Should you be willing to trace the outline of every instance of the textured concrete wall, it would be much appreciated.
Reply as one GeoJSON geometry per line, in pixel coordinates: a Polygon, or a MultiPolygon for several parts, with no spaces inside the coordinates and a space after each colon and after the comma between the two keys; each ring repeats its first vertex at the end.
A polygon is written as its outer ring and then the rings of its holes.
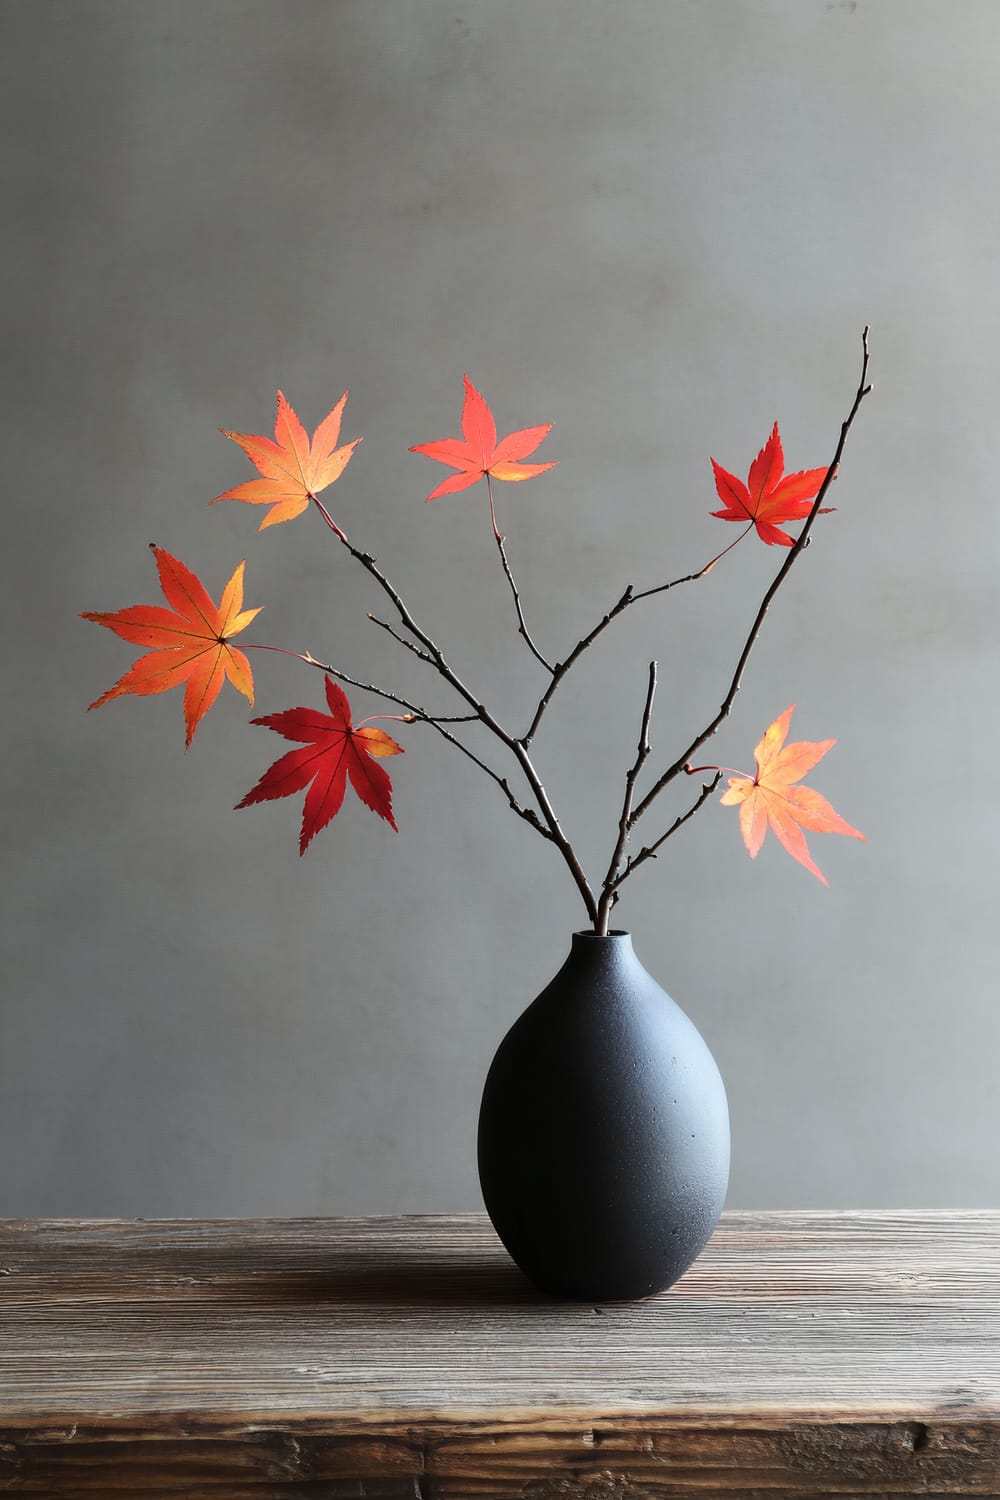
{"type": "MultiPolygon", "coordinates": [[[[734,711],[708,757],[747,768],[758,733],[792,700],[798,737],[840,741],[812,778],[870,843],[813,836],[828,891],[769,842],[751,864],[731,810],[709,805],[630,886],[618,913],[644,961],[704,1030],[728,1082],[734,1122],[733,1206],[978,1205],[997,1202],[997,679],[998,148],[1000,12],[989,0],[616,0],[339,0],[31,0],[2,4],[3,317],[4,987],[0,1026],[0,1215],[372,1213],[477,1206],[473,1136],[480,1083],[499,1035],[560,964],[584,911],[560,861],[431,730],[409,729],[395,776],[398,837],[355,800],[299,861],[296,801],[231,811],[284,742],[246,725],[246,704],[228,688],[184,755],[180,693],[84,711],[136,654],[76,615],[157,598],[149,540],[183,557],[215,591],[245,555],[248,603],[267,606],[249,638],[311,651],[449,711],[446,689],[365,618],[384,602],[312,515],[258,537],[255,513],[205,502],[252,471],[216,427],[267,432],[279,384],[311,427],[350,385],[346,434],[366,439],[334,494],[336,515],[378,558],[469,679],[517,726],[544,679],[518,637],[480,489],[423,505],[438,470],[407,447],[457,431],[463,370],[489,395],[502,429],[551,420],[551,474],[499,493],[500,517],[533,631],[556,657],[620,594],[697,568],[736,531],[716,519],[708,456],[743,472],[777,417],[792,468],[826,463],[858,380],[861,326],[871,321],[875,394],[862,411],[828,516],[773,609],[734,711]]],[[[663,764],[717,708],[757,602],[780,558],[750,537],[705,580],[635,608],[566,682],[537,745],[543,777],[589,869],[606,864],[651,656],[661,664],[653,743],[663,764]]],[[[256,655],[259,713],[319,699],[320,676],[285,657],[256,655]]]]}

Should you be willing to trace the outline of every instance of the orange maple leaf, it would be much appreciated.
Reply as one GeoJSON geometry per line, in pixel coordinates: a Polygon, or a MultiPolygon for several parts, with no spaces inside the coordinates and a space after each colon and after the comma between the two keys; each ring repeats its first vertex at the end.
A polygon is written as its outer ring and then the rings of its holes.
{"type": "Polygon", "coordinates": [[[342,806],[348,779],[362,801],[398,831],[392,811],[390,778],[373,760],[405,752],[385,731],[369,726],[353,727],[346,693],[328,676],[324,677],[330,715],[303,706],[252,720],[293,741],[302,742],[302,747],[285,753],[265,772],[255,787],[238,802],[237,809],[287,796],[306,788],[299,848],[301,857],[313,836],[330,822],[342,806]]]}
{"type": "Polygon", "coordinates": [[[211,504],[224,500],[235,500],[251,504],[269,504],[272,508],[260,523],[258,530],[295,518],[307,508],[310,500],[340,477],[361,438],[337,448],[347,391],[319,425],[310,440],[301,422],[281,391],[278,390],[274,441],[264,436],[242,434],[224,429],[220,430],[243,448],[263,478],[246,482],[215,497],[211,504]]]}
{"type": "Polygon", "coordinates": [[[825,886],[829,883],[810,856],[802,829],[838,833],[865,840],[866,836],[847,823],[817,791],[793,785],[812,769],[837,741],[785,743],[794,703],[772,722],[755,748],[756,774],[753,778],[739,774],[730,777],[728,787],[720,801],[725,805],[739,805],[740,830],[751,857],[756,857],[762,845],[769,825],[788,853],[819,878],[825,886]]]}
{"type": "Polygon", "coordinates": [[[519,461],[533,453],[551,430],[551,423],[512,432],[498,442],[495,422],[488,404],[466,374],[464,378],[465,390],[462,418],[463,439],[454,438],[412,446],[409,451],[424,454],[459,471],[445,479],[426,497],[428,501],[445,494],[457,492],[474,484],[487,475],[508,482],[524,481],[555,466],[557,461],[540,464],[526,464],[519,461]]]}
{"type": "Polygon", "coordinates": [[[82,617],[105,626],[132,644],[152,647],[105,693],[88,707],[95,708],[126,694],[153,695],[185,682],[184,713],[189,747],[200,720],[216,700],[226,677],[253,704],[253,677],[246,655],[228,643],[260,613],[260,608],[242,609],[244,561],[239,564],[227,584],[217,607],[199,580],[184,564],[159,547],[153,546],[161,587],[170,607],[138,605],[111,613],[83,613],[82,617]]]}
{"type": "MultiPolygon", "coordinates": [[[[727,508],[711,513],[713,517],[741,523],[752,522],[760,538],[769,545],[793,546],[795,540],[781,529],[781,523],[805,518],[809,513],[813,501],[827,475],[827,468],[819,468],[783,476],[784,459],[777,421],[768,440],[751,465],[746,484],[711,459],[717,493],[727,508]]],[[[823,507],[819,513],[827,513],[831,508],[823,507]]]]}

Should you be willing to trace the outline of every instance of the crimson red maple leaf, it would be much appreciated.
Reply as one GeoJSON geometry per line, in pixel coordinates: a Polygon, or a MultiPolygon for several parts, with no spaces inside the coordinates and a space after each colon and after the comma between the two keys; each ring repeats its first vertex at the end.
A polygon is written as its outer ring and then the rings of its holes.
{"type": "Polygon", "coordinates": [[[539,464],[526,464],[520,461],[533,453],[551,430],[551,423],[512,432],[498,442],[495,422],[488,404],[466,374],[464,378],[465,390],[462,418],[463,439],[453,438],[412,446],[409,451],[424,454],[459,471],[445,479],[426,497],[428,501],[443,495],[459,491],[476,483],[486,475],[508,482],[524,481],[554,467],[557,461],[539,464]]]}
{"type": "Polygon", "coordinates": [[[865,840],[866,836],[847,823],[821,794],[813,789],[794,785],[816,765],[837,741],[785,743],[794,707],[793,703],[770,724],[755,749],[756,774],[752,777],[737,774],[730,777],[727,790],[721,799],[723,805],[738,805],[741,833],[752,859],[759,852],[769,826],[789,854],[818,877],[825,886],[829,883],[810,856],[802,829],[838,833],[865,840]]]}
{"type": "MultiPolygon", "coordinates": [[[[783,476],[784,460],[778,425],[775,421],[770,438],[751,465],[746,485],[711,459],[717,492],[726,509],[710,513],[715,517],[741,523],[752,522],[760,538],[769,545],[793,546],[795,540],[780,528],[783,523],[808,516],[813,501],[827,475],[827,468],[819,468],[783,476]]],[[[820,513],[826,513],[833,508],[822,507],[820,513]]]]}
{"type": "Polygon", "coordinates": [[[226,677],[253,704],[253,677],[246,655],[230,644],[231,638],[244,629],[261,610],[242,608],[244,561],[234,570],[217,607],[194,572],[164,550],[153,545],[161,586],[170,609],[159,606],[134,606],[111,613],[84,612],[82,617],[107,627],[132,644],[152,647],[105,693],[88,707],[95,708],[125,694],[153,695],[185,681],[184,713],[188,747],[201,720],[215,701],[226,677]]]}
{"type": "Polygon", "coordinates": [[[260,523],[259,530],[294,518],[307,508],[310,500],[338,478],[348,463],[360,438],[338,448],[341,420],[348,393],[344,393],[336,405],[318,426],[311,440],[293,409],[279,389],[274,440],[258,435],[248,435],[222,429],[223,433],[242,447],[263,477],[246,482],[217,496],[210,503],[228,499],[251,504],[269,504],[272,508],[260,523]]]}
{"type": "Polygon", "coordinates": [[[385,771],[372,760],[405,752],[386,732],[370,726],[352,727],[350,707],[345,692],[328,675],[324,679],[330,715],[303,706],[251,720],[303,745],[286,753],[267,770],[254,788],[236,806],[240,808],[290,795],[308,787],[305,798],[299,848],[301,856],[315,834],[328,824],[342,807],[348,779],[363,802],[397,830],[391,806],[391,782],[385,771]]]}

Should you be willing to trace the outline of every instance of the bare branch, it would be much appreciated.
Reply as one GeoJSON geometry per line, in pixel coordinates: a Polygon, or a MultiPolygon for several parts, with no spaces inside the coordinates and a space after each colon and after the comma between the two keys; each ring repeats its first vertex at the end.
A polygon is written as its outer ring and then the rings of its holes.
{"type": "Polygon", "coordinates": [[[273,652],[292,656],[348,685],[366,691],[404,708],[412,713],[421,712],[405,698],[370,683],[364,682],[351,676],[328,664],[323,663],[313,656],[311,652],[297,652],[282,647],[252,643],[247,643],[243,649],[273,652]]]}
{"type": "Polygon", "coordinates": [[[712,794],[718,785],[723,773],[718,771],[711,782],[703,785],[697,799],[685,813],[677,817],[664,834],[651,844],[643,847],[639,854],[629,860],[624,870],[615,878],[609,892],[617,899],[618,891],[623,882],[640,866],[649,859],[654,858],[661,845],[696,813],[712,794]]]}
{"type": "Polygon", "coordinates": [[[664,592],[686,582],[699,580],[707,576],[721,559],[734,549],[753,528],[753,521],[727,546],[698,571],[673,580],[647,589],[634,594],[629,603],[634,603],[664,592]]]}
{"type": "MultiPolygon", "coordinates": [[[[417,645],[402,635],[389,623],[369,612],[368,618],[394,638],[401,645],[421,660],[437,668],[437,664],[433,656],[423,650],[417,645]]],[[[479,718],[478,714],[469,717],[479,718]]]]}
{"type": "Polygon", "coordinates": [[[657,664],[653,660],[649,665],[648,681],[639,737],[636,759],[627,774],[617,840],[601,890],[601,895],[598,905],[598,935],[607,935],[610,913],[616,899],[615,884],[628,838],[635,787],[640,772],[651,751],[649,729],[657,679],[657,664]]]}
{"type": "Polygon", "coordinates": [[[519,624],[518,629],[535,658],[551,673],[555,670],[537,647],[526,626],[519,593],[510,568],[504,544],[505,538],[497,533],[495,538],[503,567],[512,591],[519,624]]]}
{"type": "Polygon", "coordinates": [[[555,670],[540,651],[536,645],[527,628],[521,604],[520,595],[511,570],[505,549],[505,538],[500,534],[496,521],[492,490],[491,477],[487,471],[486,476],[493,532],[504,571],[511,589],[519,624],[519,632],[538,661],[551,673],[555,670]]]}
{"type": "MultiPolygon", "coordinates": [[[[584,902],[590,921],[596,921],[596,900],[574,847],[563,831],[541,779],[530,758],[524,745],[510,734],[449,664],[440,648],[417,623],[401,596],[378,566],[373,556],[354,546],[340,528],[333,523],[318,500],[315,500],[331,528],[348,551],[369,573],[392,601],[406,630],[426,649],[436,670],[468,704],[478,718],[516,757],[531,788],[541,814],[539,831],[544,828],[564,859],[584,902]]],[[[495,773],[490,772],[495,780],[502,781],[495,773]]]]}
{"type": "Polygon", "coordinates": [[[551,668],[553,679],[537,704],[530,726],[521,741],[526,747],[535,736],[545,711],[560,683],[576,662],[606,628],[635,602],[658,595],[687,582],[697,581],[707,576],[721,559],[737,545],[752,528],[752,522],[738,537],[700,569],[667,582],[636,592],[629,584],[618,600],[586,636],[580,639],[564,661],[551,668]]]}
{"type": "Polygon", "coordinates": [[[588,634],[580,640],[563,662],[559,663],[554,667],[552,680],[540,699],[528,729],[521,739],[521,744],[527,748],[536,733],[544,713],[560,682],[577,660],[596,638],[622,611],[631,602],[633,595],[632,585],[628,585],[618,601],[588,634]]]}
{"type": "Polygon", "coordinates": [[[851,410],[843,423],[834,456],[797,540],[790,549],[762,600],[740,655],[728,690],[716,715],[659,778],[633,812],[631,822],[633,826],[665,788],[683,769],[698,749],[713,736],[728,715],[740,689],[742,676],[772,601],[798,557],[809,543],[811,529],[830,487],[837,475],[849,432],[864,399],[873,388],[867,381],[869,364],[868,329],[866,324],[862,337],[863,353],[861,375],[851,410]]]}

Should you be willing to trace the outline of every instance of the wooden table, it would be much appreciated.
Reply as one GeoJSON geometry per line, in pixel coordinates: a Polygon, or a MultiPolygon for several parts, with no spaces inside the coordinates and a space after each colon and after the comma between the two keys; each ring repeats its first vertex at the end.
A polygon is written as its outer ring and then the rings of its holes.
{"type": "Polygon", "coordinates": [[[728,1213],[702,1258],[672,1290],[642,1303],[605,1305],[552,1303],[534,1292],[511,1265],[483,1216],[237,1221],[0,1221],[0,1494],[145,1500],[172,1493],[203,1500],[649,1500],[661,1497],[1000,1496],[1000,1213],[728,1213]]]}

